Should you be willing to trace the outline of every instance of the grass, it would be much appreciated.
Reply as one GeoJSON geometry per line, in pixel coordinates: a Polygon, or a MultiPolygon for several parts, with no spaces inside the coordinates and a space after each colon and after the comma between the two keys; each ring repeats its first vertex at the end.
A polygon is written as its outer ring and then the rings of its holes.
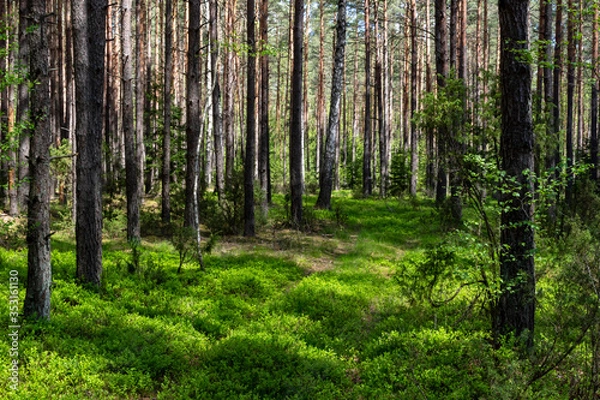
{"type": "MultiPolygon", "coordinates": [[[[105,242],[103,287],[99,290],[83,288],[74,282],[75,263],[74,244],[68,233],[53,237],[53,284],[51,321],[44,322],[23,321],[19,334],[19,391],[9,389],[9,369],[0,368],[0,397],[10,399],[456,399],[569,398],[569,383],[554,375],[527,386],[532,367],[527,360],[521,360],[508,350],[495,351],[490,344],[488,314],[473,302],[478,290],[465,290],[451,302],[433,308],[425,299],[428,288],[428,266],[434,265],[432,249],[443,245],[456,261],[448,265],[443,286],[434,286],[441,292],[478,273],[479,264],[470,246],[457,240],[448,245],[432,204],[428,201],[357,199],[339,194],[334,200],[334,211],[312,211],[314,231],[302,234],[278,226],[284,214],[283,199],[278,197],[270,220],[255,239],[231,237],[221,240],[211,254],[205,256],[206,272],[187,264],[178,275],[179,257],[171,243],[155,239],[142,241],[138,270],[130,271],[131,250],[124,241],[112,237],[105,242]]],[[[21,305],[25,294],[26,251],[0,249],[0,270],[5,278],[11,269],[19,271],[21,305]]],[[[0,364],[10,365],[8,339],[0,341],[0,364]]],[[[0,302],[0,325],[9,326],[8,301],[0,302]]],[[[9,298],[8,285],[1,285],[0,297],[9,298]]]]}

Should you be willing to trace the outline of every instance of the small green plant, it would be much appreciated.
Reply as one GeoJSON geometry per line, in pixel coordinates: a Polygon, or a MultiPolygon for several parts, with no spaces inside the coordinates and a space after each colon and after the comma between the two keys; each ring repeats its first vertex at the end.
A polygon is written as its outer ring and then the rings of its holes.
{"type": "Polygon", "coordinates": [[[172,243],[179,255],[179,264],[177,272],[180,273],[184,264],[191,262],[197,262],[203,271],[204,267],[201,250],[198,246],[198,234],[194,228],[185,226],[178,226],[173,228],[173,234],[171,239],[172,243]]]}

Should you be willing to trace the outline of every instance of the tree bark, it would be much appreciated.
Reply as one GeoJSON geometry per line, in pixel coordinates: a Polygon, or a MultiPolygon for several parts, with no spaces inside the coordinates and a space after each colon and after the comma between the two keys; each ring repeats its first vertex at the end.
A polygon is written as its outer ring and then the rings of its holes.
{"type": "Polygon", "coordinates": [[[223,123],[221,109],[221,88],[219,79],[218,68],[219,49],[218,24],[218,4],[217,0],[209,0],[209,36],[211,53],[210,57],[212,80],[212,87],[210,88],[212,95],[212,115],[214,144],[215,166],[216,179],[215,184],[215,189],[219,199],[223,199],[224,189],[224,165],[223,142],[223,123]]]}
{"type": "Polygon", "coordinates": [[[533,212],[533,183],[530,175],[534,170],[534,137],[531,110],[531,68],[522,54],[528,50],[528,0],[500,0],[498,9],[500,18],[501,34],[500,82],[501,94],[501,164],[509,183],[515,181],[518,187],[511,187],[509,195],[505,196],[501,221],[501,235],[500,274],[502,281],[502,289],[494,317],[493,325],[496,336],[512,334],[523,340],[524,347],[529,348],[533,345],[535,302],[534,248],[533,212]]]}
{"type": "Polygon", "coordinates": [[[331,197],[333,186],[333,181],[335,157],[339,133],[340,109],[340,101],[342,96],[346,38],[346,0],[338,0],[335,49],[332,77],[329,118],[324,152],[323,163],[319,172],[319,180],[320,186],[318,198],[316,204],[316,208],[331,209],[331,197]]]}
{"type": "MultiPolygon", "coordinates": [[[[27,206],[29,193],[29,186],[25,181],[29,174],[29,165],[28,160],[30,148],[30,136],[25,134],[21,134],[20,138],[18,158],[18,172],[17,176],[19,183],[17,190],[17,201],[20,208],[24,210],[27,206]]],[[[27,68],[21,72],[27,73],[28,69],[30,49],[29,48],[29,41],[26,30],[29,25],[27,17],[29,14],[29,0],[20,0],[19,5],[19,53],[18,57],[23,68],[27,68]]],[[[27,81],[24,81],[19,84],[18,90],[17,121],[24,122],[29,118],[29,89],[27,81]]]]}
{"type": "Polygon", "coordinates": [[[260,75],[259,118],[259,148],[258,165],[260,186],[262,192],[261,205],[264,215],[268,212],[268,208],[271,201],[271,181],[270,158],[270,137],[269,114],[269,85],[270,79],[268,41],[268,18],[269,4],[268,0],[262,0],[260,8],[260,42],[262,50],[260,56],[260,75]]]}
{"type": "Polygon", "coordinates": [[[166,224],[170,223],[171,219],[170,188],[171,170],[170,166],[171,162],[171,97],[172,75],[173,62],[172,35],[173,5],[171,0],[165,0],[165,16],[164,39],[165,63],[163,87],[163,105],[164,111],[163,118],[164,124],[163,128],[162,153],[162,169],[161,216],[162,222],[166,224]]]}
{"type": "MultiPolygon", "coordinates": [[[[412,115],[414,116],[417,110],[417,88],[418,74],[417,27],[416,4],[415,0],[411,0],[409,4],[410,33],[411,41],[411,56],[410,60],[411,66],[411,105],[410,110],[412,115]]],[[[416,124],[413,118],[411,118],[410,128],[411,136],[411,174],[409,190],[411,196],[416,196],[417,192],[417,182],[419,157],[418,150],[418,134],[416,124]]]]}
{"type": "Polygon", "coordinates": [[[200,0],[190,0],[189,7],[189,20],[188,41],[186,99],[187,97],[186,160],[185,193],[184,226],[192,229],[196,239],[196,251],[202,266],[202,255],[200,249],[201,235],[200,237],[198,199],[199,163],[200,125],[201,121],[200,110],[200,12],[201,7],[200,0]]]}
{"type": "Polygon", "coordinates": [[[23,311],[25,316],[32,316],[38,318],[49,319],[50,315],[51,282],[50,243],[50,213],[49,209],[50,199],[50,154],[49,150],[53,139],[49,121],[50,88],[48,34],[48,24],[46,20],[46,0],[32,0],[24,7],[28,16],[27,31],[30,53],[29,75],[32,82],[37,82],[31,93],[31,111],[33,116],[31,132],[31,143],[29,159],[29,168],[31,176],[28,206],[28,227],[27,231],[28,253],[28,266],[27,289],[23,311]]]}
{"type": "Polygon", "coordinates": [[[138,159],[139,154],[137,149],[138,145],[134,128],[133,91],[133,66],[132,37],[132,12],[133,4],[132,0],[123,0],[121,7],[122,13],[121,53],[122,61],[122,110],[123,132],[125,148],[125,164],[126,186],[127,212],[127,240],[134,244],[140,242],[140,198],[139,179],[140,173],[139,169],[140,163],[138,159]]]}
{"type": "Polygon", "coordinates": [[[592,48],[593,82],[591,88],[590,126],[590,151],[591,173],[591,178],[598,186],[599,180],[598,172],[599,168],[598,161],[598,116],[599,118],[598,96],[600,88],[599,46],[599,18],[600,16],[599,7],[596,3],[594,6],[594,18],[592,38],[592,48]]]}
{"type": "Polygon", "coordinates": [[[300,229],[302,221],[303,169],[303,129],[302,122],[303,100],[303,59],[304,47],[303,43],[304,31],[304,0],[294,0],[293,35],[293,66],[291,86],[291,102],[289,155],[290,161],[291,216],[291,222],[294,227],[300,229]]]}
{"type": "Polygon", "coordinates": [[[370,33],[371,29],[370,14],[370,0],[364,0],[364,7],[365,29],[365,117],[363,163],[363,196],[370,196],[372,193],[373,186],[372,165],[372,150],[373,146],[372,141],[371,103],[371,37],[370,33]]]}
{"type": "Polygon", "coordinates": [[[575,72],[576,52],[576,30],[575,17],[576,10],[574,0],[568,0],[567,29],[567,109],[566,132],[566,143],[567,185],[565,189],[565,197],[568,206],[572,206],[573,196],[573,182],[572,169],[574,161],[573,141],[574,121],[575,72]]]}
{"type": "MultiPolygon", "coordinates": [[[[436,67],[438,91],[445,86],[445,81],[448,75],[447,40],[446,11],[446,0],[435,0],[435,35],[436,67]]],[[[443,127],[439,127],[437,134],[437,150],[438,172],[436,188],[436,204],[439,206],[445,201],[447,192],[446,145],[448,131],[443,127]]]]}
{"type": "Polygon", "coordinates": [[[247,82],[246,115],[246,145],[244,165],[244,236],[255,237],[254,189],[254,177],[256,142],[255,104],[256,96],[256,50],[255,27],[255,0],[247,0],[247,41],[248,49],[247,82]]]}
{"type": "Polygon", "coordinates": [[[74,49],[77,111],[76,134],[78,154],[76,162],[77,178],[77,193],[76,198],[77,216],[76,220],[77,276],[80,281],[99,286],[101,281],[102,267],[102,133],[102,105],[103,81],[104,64],[106,0],[88,0],[82,1],[72,0],[72,20],[74,35],[74,49]]]}

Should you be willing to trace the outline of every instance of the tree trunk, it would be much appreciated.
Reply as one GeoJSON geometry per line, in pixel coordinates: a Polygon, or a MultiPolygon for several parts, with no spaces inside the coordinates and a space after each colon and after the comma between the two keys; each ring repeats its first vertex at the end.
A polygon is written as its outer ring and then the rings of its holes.
{"type": "MultiPolygon", "coordinates": [[[[445,81],[448,75],[447,42],[446,11],[446,0],[435,0],[435,36],[436,66],[438,91],[445,86],[445,81]]],[[[448,132],[444,127],[439,127],[437,134],[437,149],[438,171],[436,190],[436,203],[438,206],[445,202],[447,189],[446,148],[446,144],[448,132]]]]}
{"type": "MultiPolygon", "coordinates": [[[[223,134],[225,138],[226,155],[225,156],[225,186],[229,188],[233,179],[235,167],[235,130],[234,123],[235,111],[234,100],[236,64],[236,54],[233,49],[227,48],[224,69],[224,92],[223,115],[223,134]]],[[[236,0],[227,0],[226,5],[226,16],[225,21],[226,39],[231,41],[235,40],[233,36],[235,29],[235,18],[236,0]]]]}
{"type": "Polygon", "coordinates": [[[212,95],[212,116],[214,144],[215,166],[216,179],[215,184],[215,189],[219,199],[223,199],[224,185],[224,166],[223,143],[223,126],[221,110],[221,93],[218,70],[219,47],[218,28],[218,12],[217,8],[218,4],[217,0],[209,0],[209,22],[210,48],[211,50],[210,57],[212,80],[212,87],[210,88],[212,95]]]}
{"type": "Polygon", "coordinates": [[[528,0],[500,0],[499,5],[499,12],[501,32],[500,86],[501,90],[501,147],[502,169],[506,172],[507,182],[515,182],[518,186],[511,188],[511,194],[505,196],[501,221],[501,237],[500,274],[502,281],[502,290],[496,309],[493,323],[495,336],[503,336],[511,333],[523,340],[525,348],[531,348],[533,344],[535,297],[533,209],[533,183],[530,175],[534,168],[534,137],[531,110],[531,67],[521,54],[528,50],[528,0]]]}
{"type": "Polygon", "coordinates": [[[338,0],[334,62],[332,76],[332,87],[331,91],[329,119],[324,152],[323,163],[319,172],[319,182],[320,186],[318,198],[316,204],[316,208],[331,209],[331,197],[333,186],[333,181],[335,157],[339,133],[340,109],[340,103],[343,87],[343,79],[345,55],[346,35],[346,0],[338,0]]]}
{"type": "Polygon", "coordinates": [[[246,113],[246,145],[244,165],[244,236],[255,237],[254,189],[254,176],[256,140],[255,102],[256,98],[256,51],[255,28],[255,0],[247,0],[247,43],[248,47],[247,84],[246,113]]]}
{"type": "MultiPolygon", "coordinates": [[[[415,0],[411,0],[409,4],[410,31],[411,43],[411,56],[410,60],[411,64],[411,91],[410,89],[411,97],[411,115],[414,116],[417,110],[417,86],[418,74],[417,29],[416,6],[415,0]]],[[[417,192],[418,161],[418,134],[416,124],[413,118],[411,118],[410,128],[411,134],[411,174],[409,190],[411,196],[416,196],[417,192]]]]}
{"type": "Polygon", "coordinates": [[[294,0],[293,37],[293,66],[291,86],[291,92],[290,139],[289,147],[290,169],[291,209],[291,221],[293,226],[298,229],[301,227],[302,219],[303,172],[303,137],[302,115],[303,107],[303,55],[304,49],[303,45],[304,29],[304,0],[294,0]]]}
{"type": "Polygon", "coordinates": [[[592,54],[593,82],[591,88],[590,129],[590,151],[591,173],[591,179],[598,184],[599,180],[598,169],[599,171],[598,158],[598,116],[599,111],[598,102],[598,95],[600,88],[599,79],[600,81],[599,52],[599,20],[600,14],[598,5],[594,5],[594,18],[592,40],[592,54]]]}
{"type": "Polygon", "coordinates": [[[76,220],[77,276],[80,281],[99,286],[101,281],[102,267],[102,133],[102,103],[103,83],[105,36],[105,17],[107,4],[107,0],[90,0],[80,1],[72,0],[72,20],[74,35],[74,49],[77,111],[76,134],[78,154],[76,162],[77,178],[77,193],[76,198],[77,216],[76,220]]]}
{"type": "Polygon", "coordinates": [[[258,163],[260,187],[262,192],[261,207],[265,216],[268,211],[268,207],[271,202],[271,182],[270,159],[270,138],[269,115],[269,73],[268,30],[268,16],[269,4],[268,0],[262,0],[260,8],[260,41],[262,49],[260,57],[260,75],[259,118],[259,150],[258,163]]]}
{"type": "Polygon", "coordinates": [[[31,145],[29,159],[29,168],[31,175],[28,208],[28,227],[27,231],[28,253],[28,269],[27,288],[23,312],[25,316],[32,316],[39,318],[49,319],[51,290],[50,237],[50,154],[49,149],[52,142],[52,131],[49,125],[50,83],[49,69],[48,28],[46,6],[46,0],[31,0],[28,5],[24,7],[28,16],[27,20],[30,54],[29,75],[32,82],[36,82],[35,88],[31,92],[31,113],[36,117],[32,120],[31,135],[31,145]]]}
{"type": "Polygon", "coordinates": [[[371,103],[371,38],[370,32],[371,28],[370,17],[370,0],[364,0],[365,30],[365,116],[364,139],[363,166],[363,196],[370,196],[372,193],[373,184],[372,167],[372,150],[373,146],[372,141],[371,103]]]}
{"type": "Polygon", "coordinates": [[[196,240],[196,251],[202,266],[202,257],[200,249],[200,243],[201,239],[199,225],[198,197],[199,165],[199,146],[201,117],[200,112],[200,12],[201,8],[200,0],[190,0],[189,7],[189,18],[187,68],[186,82],[187,114],[186,141],[186,164],[185,193],[184,226],[191,228],[194,232],[196,240]]]}
{"type": "Polygon", "coordinates": [[[150,78],[147,73],[148,42],[146,5],[145,0],[137,0],[136,5],[137,18],[136,29],[137,33],[136,37],[137,57],[136,80],[136,119],[135,123],[136,135],[136,156],[138,163],[138,180],[139,200],[141,205],[143,202],[144,175],[145,157],[145,147],[144,142],[145,132],[148,127],[145,114],[147,113],[147,95],[146,90],[147,82],[150,78]]]}
{"type": "Polygon", "coordinates": [[[567,109],[566,132],[567,182],[567,186],[565,189],[565,197],[568,206],[572,206],[573,186],[573,180],[572,169],[574,161],[573,141],[574,119],[575,74],[576,50],[576,41],[575,37],[577,33],[575,20],[576,16],[576,10],[574,0],[568,0],[567,29],[567,109]]]}
{"type": "Polygon", "coordinates": [[[162,155],[162,169],[161,216],[163,224],[169,224],[171,220],[170,187],[171,171],[170,167],[171,161],[171,96],[172,76],[173,60],[172,37],[172,31],[173,9],[172,0],[165,0],[165,17],[164,40],[165,61],[163,91],[163,105],[164,111],[163,118],[164,124],[163,128],[162,155]]]}
{"type": "Polygon", "coordinates": [[[122,12],[121,54],[122,60],[122,88],[123,92],[122,99],[122,109],[123,131],[125,150],[125,163],[127,210],[127,239],[132,243],[138,243],[140,240],[140,200],[139,177],[140,175],[136,135],[134,128],[133,91],[133,66],[132,37],[132,12],[133,4],[132,0],[123,0],[121,8],[122,12]]]}
{"type": "MultiPolygon", "coordinates": [[[[30,136],[25,134],[21,134],[20,138],[18,160],[18,173],[17,177],[20,184],[17,189],[17,197],[19,206],[22,210],[27,206],[29,193],[29,185],[24,181],[29,175],[28,161],[30,148],[30,136]]],[[[22,72],[27,73],[28,69],[30,51],[29,48],[29,41],[26,30],[29,25],[27,18],[29,14],[29,0],[20,0],[19,5],[19,53],[18,58],[23,68],[28,68],[22,72]]],[[[18,91],[17,121],[22,122],[27,121],[29,114],[29,91],[28,82],[24,81],[19,84],[18,91]]]]}

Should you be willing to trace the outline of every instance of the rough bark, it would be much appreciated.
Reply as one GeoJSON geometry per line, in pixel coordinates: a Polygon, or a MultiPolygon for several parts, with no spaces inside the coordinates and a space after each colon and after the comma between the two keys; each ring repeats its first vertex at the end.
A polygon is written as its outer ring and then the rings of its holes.
{"type": "Polygon", "coordinates": [[[77,112],[76,135],[78,154],[76,162],[77,178],[76,201],[77,213],[76,222],[77,276],[80,281],[99,286],[101,281],[102,267],[102,168],[101,158],[102,150],[102,105],[103,81],[104,64],[106,0],[88,0],[82,1],[72,0],[72,20],[74,35],[74,50],[77,112]]]}
{"type": "Polygon", "coordinates": [[[534,169],[534,137],[531,110],[531,68],[521,53],[528,51],[528,0],[499,0],[499,11],[501,34],[500,84],[501,92],[501,166],[509,181],[513,180],[517,184],[503,200],[504,205],[501,220],[501,235],[500,274],[502,281],[502,290],[495,312],[493,324],[495,335],[500,336],[512,334],[522,339],[526,348],[533,346],[535,302],[534,246],[533,213],[533,185],[530,174],[534,169]]]}
{"type": "MultiPolygon", "coordinates": [[[[436,62],[437,84],[439,90],[445,86],[445,80],[448,75],[447,40],[446,11],[446,0],[435,0],[435,40],[436,62]]],[[[437,133],[437,150],[438,172],[436,188],[436,204],[441,205],[446,198],[447,188],[446,147],[447,130],[443,127],[439,127],[437,133]]]]}
{"type": "Polygon", "coordinates": [[[293,69],[291,79],[291,101],[289,154],[290,162],[291,215],[291,223],[296,228],[300,228],[302,221],[303,168],[303,129],[302,122],[303,100],[303,60],[304,46],[303,42],[304,32],[304,0],[294,0],[293,33],[293,69]]]}
{"type": "Polygon", "coordinates": [[[590,161],[592,166],[591,173],[591,179],[598,184],[599,179],[598,172],[598,120],[599,114],[598,99],[598,95],[600,88],[599,79],[600,81],[599,54],[599,20],[600,14],[598,5],[594,5],[594,18],[592,40],[592,46],[593,74],[594,80],[591,88],[590,127],[590,161]]]}
{"type": "Polygon", "coordinates": [[[164,49],[165,63],[163,89],[163,118],[164,124],[163,129],[162,152],[162,172],[161,177],[162,181],[161,202],[161,219],[164,224],[170,223],[171,219],[170,188],[171,171],[170,167],[171,161],[171,97],[172,75],[173,60],[172,37],[172,30],[173,8],[172,0],[165,0],[165,7],[164,49]]]}
{"type": "Polygon", "coordinates": [[[373,186],[372,165],[372,150],[373,146],[372,141],[371,103],[371,43],[370,0],[364,0],[364,7],[365,29],[365,114],[363,162],[363,196],[370,196],[372,193],[373,186]]]}
{"type": "Polygon", "coordinates": [[[199,225],[198,195],[199,167],[199,153],[200,125],[201,121],[200,108],[200,0],[190,0],[189,9],[188,52],[187,58],[186,93],[187,103],[186,146],[185,204],[184,213],[184,226],[192,229],[196,239],[196,251],[202,267],[202,255],[200,249],[201,239],[199,225]]]}
{"type": "Polygon", "coordinates": [[[258,161],[259,179],[261,190],[263,194],[261,200],[261,207],[265,216],[268,211],[268,207],[271,202],[271,182],[270,159],[270,138],[269,115],[269,84],[270,80],[268,42],[268,16],[269,4],[268,0],[262,0],[260,7],[260,36],[261,52],[259,61],[260,67],[260,76],[259,117],[259,138],[258,161]]]}
{"type": "Polygon", "coordinates": [[[123,133],[125,149],[125,164],[126,186],[127,212],[127,238],[129,242],[136,243],[140,241],[140,201],[139,176],[140,176],[138,155],[136,135],[134,127],[133,92],[133,68],[132,35],[132,12],[133,4],[132,0],[123,0],[121,7],[122,13],[121,53],[122,61],[122,109],[123,133]]]}
{"type": "MultiPolygon", "coordinates": [[[[411,78],[411,88],[410,92],[411,104],[410,109],[411,115],[415,115],[417,108],[417,97],[418,65],[417,21],[416,10],[416,4],[415,0],[411,0],[409,4],[410,33],[411,43],[410,72],[411,78]]],[[[419,157],[418,150],[418,133],[415,121],[411,119],[410,127],[411,169],[411,174],[409,190],[411,196],[416,196],[417,192],[417,182],[419,157]]]]}
{"type": "Polygon", "coordinates": [[[340,109],[340,101],[342,96],[346,38],[346,0],[338,0],[335,49],[332,77],[329,118],[326,136],[326,141],[324,150],[323,161],[319,174],[319,181],[320,187],[316,207],[327,209],[331,209],[331,196],[333,187],[334,165],[339,133],[340,109]]]}
{"type": "Polygon", "coordinates": [[[256,144],[256,133],[255,114],[256,106],[255,102],[256,98],[256,50],[255,27],[255,0],[247,0],[247,37],[248,55],[247,78],[246,119],[246,144],[244,164],[244,236],[255,236],[254,190],[254,175],[256,144]]]}
{"type": "Polygon", "coordinates": [[[212,116],[214,145],[215,167],[215,172],[216,176],[215,183],[215,189],[219,199],[223,199],[224,187],[224,165],[223,142],[223,122],[221,108],[221,92],[220,79],[218,71],[219,48],[218,23],[218,4],[217,0],[209,0],[209,36],[211,53],[210,54],[212,90],[212,116]]]}
{"type": "MultiPolygon", "coordinates": [[[[24,209],[27,205],[29,186],[24,180],[29,176],[29,165],[28,161],[30,146],[30,136],[23,133],[20,137],[18,160],[18,171],[17,178],[20,183],[17,188],[17,198],[20,209],[24,209]]],[[[26,30],[28,26],[29,0],[20,0],[19,5],[19,46],[18,55],[19,61],[23,69],[22,73],[27,73],[29,61],[29,42],[26,30]]],[[[18,90],[17,121],[26,121],[29,117],[29,90],[28,83],[25,81],[19,84],[18,90]]]]}
{"type": "Polygon", "coordinates": [[[31,81],[37,83],[31,93],[31,113],[36,117],[32,119],[30,155],[29,153],[30,186],[28,206],[28,225],[27,232],[28,254],[28,266],[27,289],[23,311],[25,316],[48,319],[50,315],[51,274],[50,251],[50,213],[49,209],[50,199],[50,154],[49,149],[52,142],[52,133],[49,122],[50,86],[48,36],[48,25],[46,17],[46,0],[31,0],[26,8],[28,17],[28,40],[31,51],[29,68],[31,81]]]}

